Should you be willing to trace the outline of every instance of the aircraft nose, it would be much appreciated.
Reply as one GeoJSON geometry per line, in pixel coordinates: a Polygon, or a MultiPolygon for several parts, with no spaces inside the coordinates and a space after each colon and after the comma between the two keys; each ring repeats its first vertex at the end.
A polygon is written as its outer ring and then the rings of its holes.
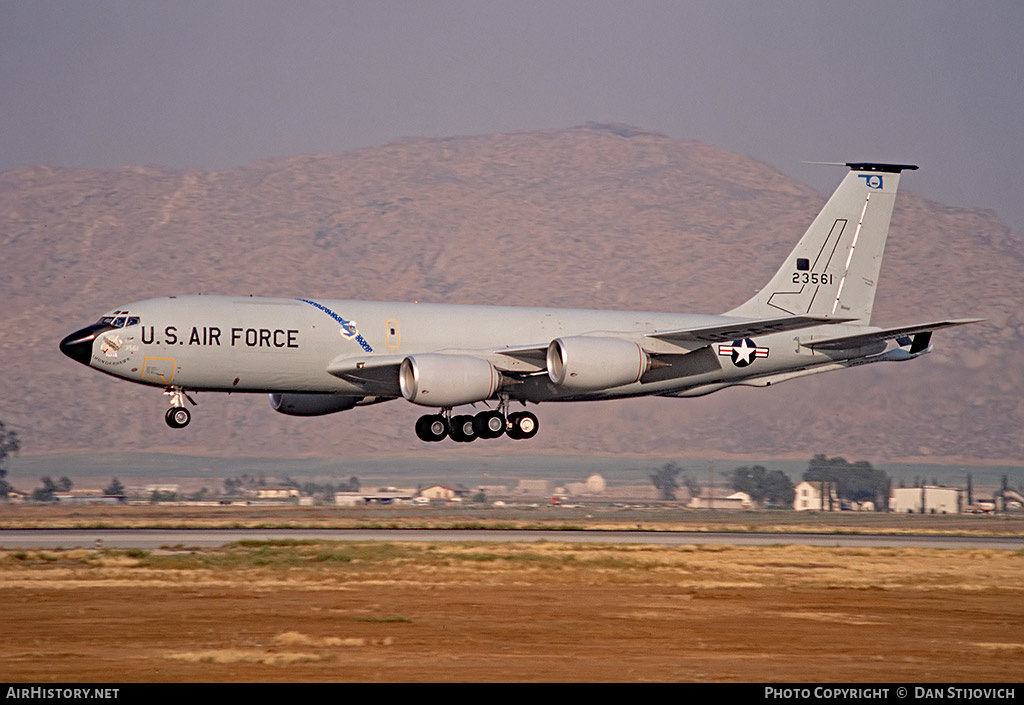
{"type": "Polygon", "coordinates": [[[110,326],[94,324],[66,336],[59,345],[61,351],[70,358],[85,365],[89,365],[91,361],[93,344],[98,334],[110,326]]]}

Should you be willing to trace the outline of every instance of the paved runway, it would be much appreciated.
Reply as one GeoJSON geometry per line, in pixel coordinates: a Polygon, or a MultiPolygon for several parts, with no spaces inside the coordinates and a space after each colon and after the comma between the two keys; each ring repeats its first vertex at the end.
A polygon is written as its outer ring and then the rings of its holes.
{"type": "Polygon", "coordinates": [[[1024,537],[939,536],[925,535],[845,534],[726,532],[627,531],[452,530],[386,529],[112,529],[28,529],[24,530],[0,530],[0,547],[7,549],[23,548],[46,549],[95,548],[133,548],[154,549],[167,546],[214,547],[242,540],[271,541],[295,540],[450,542],[551,542],[674,545],[794,545],[844,547],[901,547],[1024,550],[1024,537]]]}

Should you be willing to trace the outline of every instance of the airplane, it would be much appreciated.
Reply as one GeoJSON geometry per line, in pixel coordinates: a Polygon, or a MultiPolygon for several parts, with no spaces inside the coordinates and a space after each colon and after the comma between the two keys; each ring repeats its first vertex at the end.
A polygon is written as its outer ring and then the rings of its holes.
{"type": "Polygon", "coordinates": [[[163,389],[171,404],[164,417],[172,429],[189,425],[193,391],[268,393],[273,410],[296,417],[325,415],[402,398],[432,410],[416,420],[415,433],[424,443],[498,438],[529,439],[539,431],[538,417],[528,410],[510,411],[511,404],[615,399],[645,396],[696,397],[734,386],[765,387],[805,376],[879,362],[912,360],[931,351],[932,332],[982,319],[955,319],[886,328],[870,326],[876,286],[900,176],[917,165],[847,162],[848,173],[771,280],[747,302],[718,315],[286,298],[211,296],[164,296],[119,306],[61,341],[60,350],[73,360],[118,378],[163,389]],[[454,413],[457,406],[484,405],[476,414],[454,413]]]}

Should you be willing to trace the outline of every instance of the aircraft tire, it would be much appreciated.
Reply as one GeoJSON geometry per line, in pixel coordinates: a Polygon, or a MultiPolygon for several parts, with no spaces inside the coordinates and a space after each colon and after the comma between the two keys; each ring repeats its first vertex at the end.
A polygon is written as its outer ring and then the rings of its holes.
{"type": "Polygon", "coordinates": [[[473,425],[476,435],[482,438],[495,438],[499,437],[506,432],[506,419],[500,411],[494,410],[479,412],[473,418],[473,425]]]}
{"type": "Polygon", "coordinates": [[[438,415],[428,414],[420,417],[417,421],[415,426],[417,437],[426,442],[437,442],[442,440],[449,435],[449,430],[447,422],[443,415],[437,414],[438,415]]]}
{"type": "Polygon", "coordinates": [[[533,438],[539,430],[539,423],[537,417],[530,412],[520,412],[510,415],[509,419],[512,425],[512,429],[508,431],[508,435],[517,440],[533,438]]]}
{"type": "Polygon", "coordinates": [[[191,415],[189,411],[184,407],[172,407],[165,413],[165,420],[168,426],[175,429],[185,427],[190,423],[191,415]]]}
{"type": "Polygon", "coordinates": [[[516,424],[516,418],[518,417],[518,413],[509,414],[508,421],[508,427],[506,431],[506,435],[513,440],[521,440],[522,436],[516,424]]]}
{"type": "Polygon", "coordinates": [[[452,418],[449,435],[451,439],[457,442],[472,442],[479,436],[475,430],[474,417],[467,415],[460,415],[452,418]]]}

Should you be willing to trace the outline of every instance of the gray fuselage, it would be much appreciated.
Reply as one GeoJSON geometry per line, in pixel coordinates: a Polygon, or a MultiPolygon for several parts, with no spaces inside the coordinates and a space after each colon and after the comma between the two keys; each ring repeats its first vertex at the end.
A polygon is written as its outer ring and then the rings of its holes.
{"type": "MultiPolygon", "coordinates": [[[[374,363],[424,353],[501,355],[503,348],[546,347],[553,339],[571,336],[598,335],[611,330],[616,336],[638,338],[662,330],[718,325],[735,319],[723,316],[640,312],[242,297],[183,296],[143,300],[115,310],[100,318],[114,324],[138,320],[131,325],[110,328],[96,336],[89,365],[114,376],[147,385],[203,391],[326,393],[356,396],[400,397],[397,379],[367,384],[330,373],[327,368],[350,360],[374,363]]],[[[608,389],[583,392],[562,390],[545,375],[542,360],[537,365],[518,359],[521,381],[506,390],[511,398],[535,402],[617,398],[657,394],[703,393],[756,378],[763,378],[878,352],[882,348],[821,353],[798,344],[820,336],[865,329],[852,326],[834,325],[763,336],[751,342],[756,349],[739,358],[718,344],[653,342],[670,365],[640,381],[608,389]]]]}

